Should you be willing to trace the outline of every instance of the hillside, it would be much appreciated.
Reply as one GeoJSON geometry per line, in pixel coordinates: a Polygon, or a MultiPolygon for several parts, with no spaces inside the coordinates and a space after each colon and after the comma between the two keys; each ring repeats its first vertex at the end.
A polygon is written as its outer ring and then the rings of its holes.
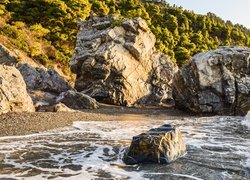
{"type": "MultiPolygon", "coordinates": [[[[56,66],[63,69],[65,74],[69,73],[69,61],[73,53],[78,29],[77,22],[80,19],[84,20],[89,17],[92,12],[99,15],[118,14],[121,18],[126,17],[131,18],[140,16],[146,20],[157,39],[156,46],[159,50],[170,55],[175,62],[180,65],[187,62],[190,57],[199,52],[217,48],[218,46],[231,45],[250,46],[250,31],[241,25],[233,25],[230,21],[225,22],[214,14],[210,13],[206,15],[199,15],[175,6],[171,6],[163,1],[155,1],[155,3],[150,1],[130,0],[122,0],[118,1],[114,0],[77,0],[2,0],[0,3],[0,29],[1,43],[11,49],[17,49],[22,51],[29,57],[46,66],[56,66]]],[[[118,21],[113,25],[119,25],[118,21]]]]}

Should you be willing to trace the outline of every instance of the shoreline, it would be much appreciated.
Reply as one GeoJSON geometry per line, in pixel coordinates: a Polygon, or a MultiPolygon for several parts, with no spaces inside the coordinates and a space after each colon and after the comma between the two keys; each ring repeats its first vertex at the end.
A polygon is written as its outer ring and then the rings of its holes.
{"type": "Polygon", "coordinates": [[[156,119],[160,117],[165,117],[169,119],[174,118],[181,118],[191,116],[181,111],[175,109],[165,108],[138,108],[116,107],[107,107],[99,109],[91,110],[85,110],[74,112],[37,112],[29,113],[25,112],[19,113],[8,113],[0,115],[0,137],[9,136],[13,136],[33,134],[64,127],[72,125],[74,121],[113,121],[126,120],[131,121],[136,120],[143,116],[148,120],[152,119],[156,119]]]}

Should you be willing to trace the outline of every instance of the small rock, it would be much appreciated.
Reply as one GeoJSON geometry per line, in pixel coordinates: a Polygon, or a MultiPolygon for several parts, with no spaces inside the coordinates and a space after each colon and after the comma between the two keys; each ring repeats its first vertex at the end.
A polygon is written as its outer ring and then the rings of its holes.
{"type": "Polygon", "coordinates": [[[68,107],[64,104],[62,103],[58,103],[57,105],[56,103],[54,110],[55,108],[55,112],[74,112],[76,111],[68,107]]]}
{"type": "Polygon", "coordinates": [[[127,164],[131,165],[141,163],[169,163],[186,154],[186,145],[182,139],[181,132],[177,129],[168,124],[167,124],[157,128],[151,129],[147,132],[134,137],[133,138],[130,146],[124,156],[123,161],[127,164]]]}
{"type": "Polygon", "coordinates": [[[64,104],[63,103],[59,103],[54,105],[49,105],[45,104],[43,105],[39,105],[36,107],[36,111],[39,112],[76,112],[76,110],[74,110],[68,107],[64,104]]]}
{"type": "Polygon", "coordinates": [[[75,109],[95,109],[99,107],[98,104],[95,99],[92,98],[87,95],[86,95],[82,93],[71,90],[64,92],[60,94],[61,95],[57,98],[57,102],[60,102],[64,104],[70,108],[75,109]]]}

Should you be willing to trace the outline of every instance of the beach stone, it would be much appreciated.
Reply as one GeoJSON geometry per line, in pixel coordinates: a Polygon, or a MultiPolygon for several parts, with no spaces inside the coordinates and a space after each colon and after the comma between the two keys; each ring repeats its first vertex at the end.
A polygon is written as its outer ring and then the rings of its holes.
{"type": "Polygon", "coordinates": [[[171,84],[173,76],[178,70],[177,65],[166,55],[160,52],[156,51],[155,46],[156,39],[154,35],[148,27],[146,22],[142,18],[128,19],[119,19],[118,16],[111,15],[102,17],[96,16],[91,16],[87,21],[79,22],[80,28],[78,33],[75,51],[70,63],[71,69],[77,76],[75,84],[75,89],[94,98],[99,102],[116,105],[131,106],[135,104],[159,104],[163,99],[172,98],[171,84]]]}
{"type": "Polygon", "coordinates": [[[175,160],[185,155],[186,151],[186,145],[182,138],[181,132],[176,128],[168,124],[167,124],[157,128],[151,129],[147,132],[133,137],[131,144],[127,151],[125,153],[123,160],[125,163],[131,165],[141,163],[157,163],[161,164],[170,163],[175,160]]]}
{"type": "Polygon", "coordinates": [[[43,105],[45,104],[36,107],[36,111],[39,112],[76,112],[76,110],[70,108],[65,105],[66,104],[60,103],[56,103],[58,104],[50,105],[43,105]]]}
{"type": "Polygon", "coordinates": [[[69,91],[64,92],[59,95],[57,99],[58,104],[60,102],[64,104],[68,107],[74,109],[97,109],[99,106],[95,99],[92,98],[87,95],[84,94],[80,92],[77,92],[73,90],[69,90],[69,91]]]}
{"type": "Polygon", "coordinates": [[[14,67],[3,65],[0,64],[0,114],[10,112],[34,112],[35,110],[32,100],[28,93],[26,89],[26,85],[20,72],[14,67]]]}
{"type": "Polygon", "coordinates": [[[175,76],[173,81],[173,94],[177,108],[197,113],[210,113],[215,114],[238,115],[245,115],[250,109],[250,49],[243,47],[220,47],[219,49],[213,50],[195,55],[187,64],[183,66],[175,76]]]}

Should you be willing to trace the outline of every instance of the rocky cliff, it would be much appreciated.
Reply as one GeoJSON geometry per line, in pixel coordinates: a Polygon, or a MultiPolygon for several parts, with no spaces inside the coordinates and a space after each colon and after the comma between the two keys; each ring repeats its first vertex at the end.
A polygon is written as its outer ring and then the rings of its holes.
{"type": "Polygon", "coordinates": [[[12,112],[33,112],[34,110],[33,102],[28,94],[26,89],[26,85],[19,71],[14,67],[3,65],[0,64],[0,115],[1,113],[12,112]]]}
{"type": "Polygon", "coordinates": [[[156,51],[154,46],[156,41],[155,37],[148,27],[145,21],[141,18],[131,19],[120,19],[115,16],[108,16],[104,17],[92,16],[88,21],[80,22],[80,30],[77,36],[77,41],[75,51],[71,61],[71,70],[77,74],[75,86],[76,89],[87,94],[101,102],[105,103],[130,106],[136,103],[158,103],[167,98],[171,98],[171,82],[174,75],[178,69],[175,63],[170,60],[169,56],[156,51]]]}
{"type": "Polygon", "coordinates": [[[196,55],[185,65],[181,69],[174,79],[173,91],[174,97],[177,107],[201,113],[226,114],[246,114],[246,112],[250,110],[250,49],[241,47],[221,47],[221,48],[196,55]]]}

